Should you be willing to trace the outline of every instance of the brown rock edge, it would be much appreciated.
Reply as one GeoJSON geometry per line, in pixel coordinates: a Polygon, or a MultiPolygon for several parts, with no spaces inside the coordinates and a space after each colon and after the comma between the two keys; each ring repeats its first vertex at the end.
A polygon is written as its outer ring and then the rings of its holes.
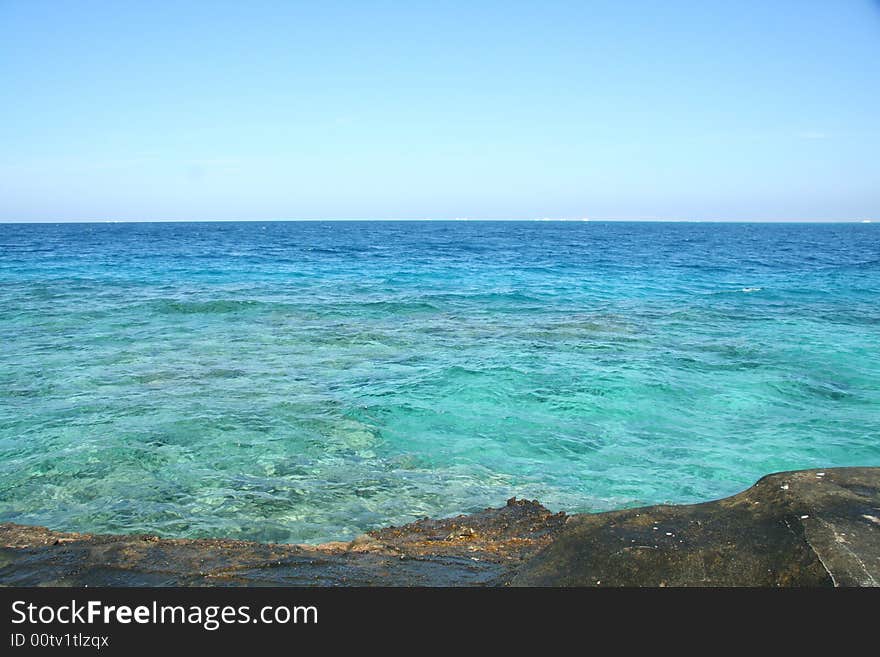
{"type": "Polygon", "coordinates": [[[662,505],[594,514],[553,514],[535,501],[511,499],[504,507],[442,520],[425,519],[403,526],[373,531],[352,541],[313,546],[272,544],[216,539],[164,539],[154,536],[126,536],[65,533],[8,523],[0,524],[0,584],[8,586],[305,586],[760,586],[880,586],[880,468],[837,468],[771,474],[738,495],[712,502],[678,506],[662,505]]]}

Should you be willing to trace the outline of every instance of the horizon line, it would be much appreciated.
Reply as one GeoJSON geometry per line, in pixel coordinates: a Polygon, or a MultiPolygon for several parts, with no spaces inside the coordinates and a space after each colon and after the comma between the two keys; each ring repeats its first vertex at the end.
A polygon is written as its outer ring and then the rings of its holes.
{"type": "Polygon", "coordinates": [[[12,220],[0,219],[0,224],[88,224],[111,223],[267,223],[326,222],[506,222],[513,223],[536,222],[567,223],[611,222],[622,223],[815,223],[874,223],[874,218],[816,219],[805,218],[797,219],[735,219],[705,218],[701,219],[644,217],[640,218],[600,217],[566,218],[509,218],[456,217],[452,218],[300,218],[294,219],[284,218],[262,219],[171,219],[167,218],[149,219],[80,219],[68,220],[60,219],[12,220]]]}

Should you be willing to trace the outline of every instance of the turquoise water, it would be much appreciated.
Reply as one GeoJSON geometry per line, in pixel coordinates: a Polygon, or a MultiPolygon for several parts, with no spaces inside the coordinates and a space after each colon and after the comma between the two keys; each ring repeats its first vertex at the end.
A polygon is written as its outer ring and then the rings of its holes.
{"type": "Polygon", "coordinates": [[[880,233],[878,225],[426,222],[284,223],[0,225],[0,520],[84,531],[157,533],[170,536],[220,536],[289,542],[345,539],[372,528],[500,505],[510,496],[537,498],[554,510],[591,511],[660,502],[696,502],[735,493],[771,470],[880,464],[880,233]]]}

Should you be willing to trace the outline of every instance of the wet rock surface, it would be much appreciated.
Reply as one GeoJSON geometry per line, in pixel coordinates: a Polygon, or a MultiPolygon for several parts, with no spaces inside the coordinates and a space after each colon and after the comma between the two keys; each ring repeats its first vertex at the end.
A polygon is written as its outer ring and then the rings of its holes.
{"type": "Polygon", "coordinates": [[[443,520],[426,519],[400,527],[391,527],[356,538],[353,542],[329,543],[317,546],[269,544],[227,540],[162,539],[155,536],[95,535],[53,532],[46,528],[0,523],[0,584],[15,586],[244,586],[263,585],[286,586],[480,586],[505,584],[524,560],[541,551],[564,526],[565,514],[553,514],[538,503],[513,499],[504,507],[443,520]]]}
{"type": "Polygon", "coordinates": [[[524,565],[510,582],[516,586],[878,586],[880,576],[880,468],[843,468],[770,474],[739,495],[709,503],[681,506],[654,506],[600,514],[571,516],[565,529],[546,550],[524,565]]]}
{"type": "Polygon", "coordinates": [[[880,585],[880,468],[841,468],[780,473],[764,477],[753,487],[733,497],[697,505],[647,507],[597,514],[555,515],[536,502],[512,499],[504,507],[441,520],[424,519],[407,525],[370,532],[352,541],[315,546],[266,544],[243,541],[164,539],[154,536],[123,536],[62,533],[39,527],[0,523],[0,584],[11,586],[207,586],[304,585],[343,586],[875,586],[880,585]]]}

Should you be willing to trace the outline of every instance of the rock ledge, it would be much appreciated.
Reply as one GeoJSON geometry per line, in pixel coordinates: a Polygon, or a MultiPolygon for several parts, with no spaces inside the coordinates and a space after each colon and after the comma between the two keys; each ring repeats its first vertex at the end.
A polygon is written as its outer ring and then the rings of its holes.
{"type": "Polygon", "coordinates": [[[375,531],[351,541],[317,545],[281,545],[217,539],[163,539],[152,535],[127,536],[62,533],[39,527],[0,523],[0,584],[11,586],[201,586],[208,585],[451,586],[880,586],[880,468],[838,468],[778,473],[764,477],[748,490],[729,498],[701,504],[674,506],[662,505],[595,514],[553,514],[536,501],[510,499],[504,507],[441,520],[428,519],[375,531]]]}

